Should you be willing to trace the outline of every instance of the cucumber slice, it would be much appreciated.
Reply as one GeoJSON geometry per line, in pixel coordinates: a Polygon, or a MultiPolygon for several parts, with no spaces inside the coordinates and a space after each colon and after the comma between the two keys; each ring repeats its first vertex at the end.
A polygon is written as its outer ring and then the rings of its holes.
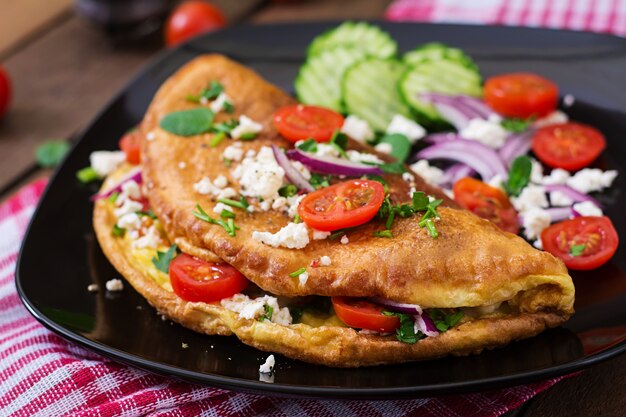
{"type": "Polygon", "coordinates": [[[420,98],[420,93],[433,92],[456,95],[482,96],[481,76],[477,71],[457,61],[444,59],[436,61],[424,61],[413,66],[406,70],[399,83],[399,88],[403,98],[414,111],[431,122],[439,122],[444,121],[433,106],[420,98]]]}
{"type": "Polygon", "coordinates": [[[323,106],[344,113],[341,97],[341,84],[345,71],[357,62],[366,57],[366,52],[360,49],[349,46],[338,46],[327,50],[324,50],[318,54],[310,56],[300,70],[294,84],[297,97],[302,103],[323,106]]]}
{"type": "Polygon", "coordinates": [[[409,65],[414,65],[431,60],[445,60],[456,61],[477,70],[477,67],[471,57],[464,53],[461,49],[448,46],[444,44],[436,42],[432,42],[423,45],[415,49],[404,54],[403,59],[404,62],[409,65]]]}
{"type": "Polygon", "coordinates": [[[404,103],[398,90],[398,82],[405,70],[405,66],[399,61],[391,59],[368,58],[357,63],[346,71],[343,81],[342,88],[344,107],[347,113],[355,115],[367,121],[373,129],[384,132],[394,115],[400,114],[411,118],[410,108],[404,103]]]}
{"type": "Polygon", "coordinates": [[[397,49],[397,44],[390,35],[378,27],[365,22],[354,22],[348,21],[316,37],[309,46],[308,53],[309,56],[317,54],[324,50],[340,45],[344,46],[351,45],[363,50],[369,55],[382,58],[389,58],[395,56],[397,49]]]}

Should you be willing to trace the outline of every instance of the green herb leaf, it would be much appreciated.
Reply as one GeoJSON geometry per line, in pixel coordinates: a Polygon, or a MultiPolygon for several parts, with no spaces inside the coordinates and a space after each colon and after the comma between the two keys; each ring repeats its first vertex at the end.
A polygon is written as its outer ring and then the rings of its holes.
{"type": "Polygon", "coordinates": [[[233,129],[237,126],[238,122],[234,119],[230,119],[230,120],[223,122],[214,124],[211,130],[216,132],[219,133],[230,134],[232,130],[233,129]]]}
{"type": "Polygon", "coordinates": [[[572,257],[576,257],[581,256],[586,248],[586,245],[584,244],[581,244],[577,245],[572,245],[570,249],[569,253],[572,257]]]}
{"type": "Polygon", "coordinates": [[[114,224],[112,230],[112,235],[115,237],[124,237],[125,233],[126,233],[126,229],[118,226],[117,224],[114,224]]]}
{"type": "Polygon", "coordinates": [[[433,238],[437,238],[439,235],[439,234],[436,228],[432,219],[428,218],[425,222],[426,222],[426,227],[430,236],[433,238]]]}
{"type": "Polygon", "coordinates": [[[195,102],[196,103],[200,102],[200,98],[204,98],[208,100],[213,100],[218,97],[223,90],[222,84],[216,81],[211,81],[208,88],[202,89],[199,95],[195,96],[196,95],[188,95],[186,98],[187,101],[195,102]]]}
{"type": "Polygon", "coordinates": [[[307,139],[302,143],[297,146],[297,148],[301,150],[306,152],[310,152],[314,153],[317,152],[317,142],[313,139],[307,139]]]}
{"type": "Polygon", "coordinates": [[[532,163],[529,157],[525,155],[516,158],[512,163],[507,182],[504,185],[505,189],[509,195],[518,196],[529,182],[532,169],[532,163]]]}
{"type": "Polygon", "coordinates": [[[430,202],[428,197],[424,192],[418,191],[420,192],[414,192],[412,196],[412,200],[413,208],[416,211],[426,211],[430,202]]]}
{"type": "Polygon", "coordinates": [[[270,306],[266,304],[262,307],[264,307],[264,314],[257,319],[257,320],[261,322],[265,320],[270,321],[272,321],[271,320],[273,316],[273,307],[270,306]]]}
{"type": "Polygon", "coordinates": [[[118,197],[119,197],[119,192],[114,192],[107,198],[107,202],[108,201],[112,203],[114,203],[116,202],[118,197]]]}
{"type": "Polygon", "coordinates": [[[287,184],[279,189],[278,192],[280,196],[285,197],[292,197],[296,195],[298,191],[298,188],[293,184],[287,184]]]}
{"type": "Polygon", "coordinates": [[[310,184],[316,189],[328,187],[330,185],[329,181],[331,180],[332,176],[323,176],[319,174],[315,173],[311,173],[311,177],[309,181],[310,184]]]}
{"type": "Polygon", "coordinates": [[[405,172],[406,172],[406,168],[404,166],[401,162],[394,162],[392,163],[379,164],[377,165],[384,173],[393,174],[401,174],[405,172]]]}
{"type": "Polygon", "coordinates": [[[231,102],[227,101],[226,100],[223,104],[222,109],[228,113],[233,113],[234,111],[234,106],[231,102]]]}
{"type": "Polygon", "coordinates": [[[257,133],[249,132],[251,133],[245,133],[240,135],[239,138],[240,140],[245,141],[254,139],[257,137],[257,133]]]}
{"type": "Polygon", "coordinates": [[[525,131],[529,128],[530,124],[535,120],[532,118],[526,119],[509,118],[502,120],[501,125],[503,128],[511,132],[518,133],[525,131]]]}
{"type": "Polygon", "coordinates": [[[400,320],[400,325],[398,329],[396,329],[396,336],[399,341],[409,344],[413,344],[424,337],[422,333],[418,331],[417,334],[415,331],[413,318],[409,315],[401,313],[383,311],[382,314],[388,316],[397,316],[400,320]]]}
{"type": "Polygon", "coordinates": [[[160,122],[160,127],[164,130],[170,133],[181,136],[193,136],[208,132],[211,128],[214,117],[214,113],[208,109],[203,107],[194,109],[173,112],[166,115],[160,122]]]}
{"type": "Polygon", "coordinates": [[[411,148],[411,144],[408,138],[402,134],[395,133],[391,134],[386,134],[380,139],[379,143],[387,143],[391,145],[392,149],[391,156],[395,158],[399,162],[405,162],[409,155],[411,148]]]}
{"type": "Polygon", "coordinates": [[[292,221],[292,222],[297,224],[301,222],[301,218],[300,218],[299,214],[296,214],[292,221]]]}
{"type": "Polygon", "coordinates": [[[218,132],[212,137],[209,143],[209,145],[212,149],[213,148],[219,145],[226,137],[226,133],[222,132],[218,132]]]}
{"type": "Polygon", "coordinates": [[[173,244],[166,252],[157,251],[157,256],[152,258],[152,262],[157,269],[165,273],[169,273],[169,267],[172,260],[176,257],[177,253],[177,245],[173,244]]]}
{"type": "Polygon", "coordinates": [[[377,231],[373,232],[373,236],[377,237],[388,238],[393,238],[393,235],[391,230],[383,230],[381,231],[377,231]]]}
{"type": "Polygon", "coordinates": [[[245,199],[246,198],[242,197],[243,201],[238,201],[230,199],[218,199],[217,201],[224,204],[229,206],[246,210],[249,205],[245,199]]]}
{"type": "Polygon", "coordinates": [[[36,160],[41,167],[48,168],[56,166],[63,158],[69,150],[70,144],[65,141],[47,141],[37,147],[35,154],[36,160]]]}
{"type": "Polygon", "coordinates": [[[303,273],[306,272],[306,267],[303,267],[295,271],[290,273],[289,276],[293,278],[296,277],[297,277],[303,273]]]}
{"type": "Polygon", "coordinates": [[[429,309],[427,313],[429,317],[433,320],[435,326],[440,332],[444,332],[453,327],[462,319],[464,315],[463,311],[460,310],[456,312],[447,314],[439,309],[429,309]]]}
{"type": "Polygon", "coordinates": [[[236,232],[239,228],[235,226],[232,217],[226,223],[224,220],[211,218],[202,208],[198,203],[196,206],[197,211],[193,211],[193,215],[201,220],[211,224],[216,224],[221,226],[230,236],[234,237],[236,234],[236,232]]]}
{"type": "Polygon", "coordinates": [[[240,199],[241,205],[242,203],[243,208],[247,209],[249,206],[249,204],[244,196],[241,196],[240,199]]]}
{"type": "Polygon", "coordinates": [[[86,167],[76,172],[76,177],[80,182],[85,184],[96,181],[101,179],[97,172],[91,167],[86,167]]]}
{"type": "Polygon", "coordinates": [[[146,211],[139,211],[135,213],[139,216],[146,216],[156,221],[157,217],[152,210],[148,210],[146,211]]]}
{"type": "Polygon", "coordinates": [[[224,218],[234,218],[236,217],[234,213],[233,212],[226,209],[223,209],[220,214],[221,217],[224,218]]]}
{"type": "Polygon", "coordinates": [[[347,135],[339,131],[335,131],[329,143],[337,150],[342,157],[349,159],[349,158],[345,150],[346,149],[348,140],[347,135]]]}

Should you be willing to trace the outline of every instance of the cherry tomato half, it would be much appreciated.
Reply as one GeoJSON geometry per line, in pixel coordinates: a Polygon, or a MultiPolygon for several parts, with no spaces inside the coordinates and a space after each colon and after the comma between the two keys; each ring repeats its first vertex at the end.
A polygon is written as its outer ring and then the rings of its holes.
{"type": "Polygon", "coordinates": [[[556,109],[558,98],[558,87],[551,81],[531,73],[512,73],[493,77],[487,80],[484,87],[484,100],[492,109],[504,116],[526,119],[532,116],[537,117],[543,117],[556,109]]]}
{"type": "Polygon", "coordinates": [[[557,223],[544,230],[541,235],[541,239],[544,249],[562,260],[569,269],[578,270],[589,270],[597,268],[609,261],[616,251],[619,243],[618,235],[609,217],[579,217],[557,223]]]}
{"type": "Polygon", "coordinates": [[[249,282],[242,274],[229,264],[223,263],[210,263],[183,253],[174,258],[170,264],[169,274],[172,287],[175,293],[186,301],[209,303],[230,297],[246,288],[249,282]]]}
{"type": "Polygon", "coordinates": [[[385,192],[382,184],[373,180],[350,180],[317,190],[308,194],[303,198],[298,207],[298,213],[300,217],[308,226],[321,231],[331,231],[360,225],[366,223],[375,216],[382,204],[385,192]]]}
{"type": "Polygon", "coordinates": [[[120,139],[119,144],[119,148],[126,154],[126,158],[129,163],[136,165],[140,163],[140,146],[141,142],[139,132],[138,130],[134,130],[127,133],[120,139]]]}
{"type": "Polygon", "coordinates": [[[0,117],[2,117],[7,110],[11,99],[11,86],[8,74],[6,72],[2,66],[0,66],[0,117]]]}
{"type": "Polygon", "coordinates": [[[336,314],[340,320],[350,327],[361,329],[365,329],[385,333],[392,332],[399,327],[400,323],[399,318],[395,316],[386,316],[381,313],[385,310],[383,306],[358,298],[343,297],[332,297],[332,303],[336,314]]]}
{"type": "Polygon", "coordinates": [[[326,142],[330,140],[335,131],[339,130],[343,126],[344,120],[342,115],[332,110],[322,107],[298,104],[283,107],[277,110],[274,115],[274,124],[279,133],[287,139],[294,142],[311,138],[319,142],[326,142]]]}
{"type": "Polygon", "coordinates": [[[583,168],[595,160],[602,152],[606,146],[606,141],[601,132],[590,126],[577,123],[566,123],[552,126],[547,126],[538,130],[533,137],[532,142],[532,149],[538,158],[547,165],[554,168],[560,168],[573,171],[583,168]]]}
{"type": "Polygon", "coordinates": [[[168,18],[165,28],[165,41],[167,46],[173,46],[197,35],[219,29],[225,26],[227,22],[225,17],[218,7],[203,1],[186,1],[177,7],[168,18]]]}
{"type": "Polygon", "coordinates": [[[487,184],[474,178],[466,177],[456,182],[453,187],[454,198],[461,206],[482,218],[486,219],[495,224],[503,230],[516,234],[519,232],[518,214],[503,191],[487,184]]]}

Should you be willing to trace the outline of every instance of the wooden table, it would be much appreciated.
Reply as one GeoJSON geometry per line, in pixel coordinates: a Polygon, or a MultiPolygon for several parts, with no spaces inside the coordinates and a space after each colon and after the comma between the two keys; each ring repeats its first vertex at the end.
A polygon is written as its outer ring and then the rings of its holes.
{"type": "MultiPolygon", "coordinates": [[[[8,115],[0,121],[0,200],[6,199],[20,186],[34,179],[49,175],[51,171],[39,169],[34,162],[34,149],[43,141],[55,138],[68,138],[80,130],[127,80],[162,48],[158,41],[139,46],[122,48],[113,46],[104,36],[73,14],[71,0],[0,0],[0,61],[11,75],[14,87],[13,102],[8,115]]],[[[626,382],[626,354],[560,383],[507,415],[516,417],[561,416],[622,416],[626,414],[626,398],[624,386],[626,382]]],[[[243,21],[261,23],[351,18],[380,18],[390,0],[345,0],[341,1],[325,0],[267,4],[261,0],[249,0],[235,1],[215,1],[228,16],[231,22],[243,21]]]]}

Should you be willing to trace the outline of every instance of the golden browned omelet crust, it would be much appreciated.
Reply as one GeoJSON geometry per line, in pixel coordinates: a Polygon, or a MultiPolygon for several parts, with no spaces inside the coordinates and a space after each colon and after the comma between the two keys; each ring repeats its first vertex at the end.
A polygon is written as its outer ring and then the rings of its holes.
{"type": "MultiPolygon", "coordinates": [[[[337,240],[312,241],[306,248],[298,250],[269,247],[251,239],[253,231],[277,231],[290,221],[286,215],[275,212],[237,213],[236,223],[241,228],[235,237],[229,237],[221,227],[200,221],[192,213],[198,202],[210,213],[215,203],[194,191],[193,184],[205,175],[212,179],[223,174],[237,191],[239,187],[220,158],[224,148],[232,142],[228,139],[213,149],[207,146],[212,134],[184,138],[171,134],[157,127],[161,118],[172,111],[196,107],[184,99],[188,94],[199,91],[213,80],[218,80],[235,103],[236,115],[245,114],[263,124],[263,132],[254,140],[243,143],[243,151],[273,144],[288,147],[292,145],[277,135],[272,123],[272,115],[277,108],[295,101],[250,70],[220,55],[209,55],[195,59],[183,67],[164,84],[154,99],[141,126],[142,135],[153,133],[156,137],[153,141],[143,140],[142,159],[150,203],[172,240],[185,243],[188,251],[198,256],[213,254],[231,264],[263,289],[279,295],[376,296],[433,307],[483,306],[514,298],[522,312],[561,311],[566,315],[573,313],[574,287],[563,263],[548,253],[536,250],[521,238],[502,231],[489,222],[459,208],[437,189],[429,186],[417,176],[415,188],[445,199],[444,206],[439,209],[441,219],[436,223],[440,236],[434,240],[417,223],[418,218],[398,219],[393,224],[393,239],[373,238],[371,232],[385,228],[374,221],[348,233],[349,244],[343,245],[337,240]],[[288,275],[322,256],[330,256],[331,266],[308,269],[309,277],[305,285],[288,275]],[[185,162],[185,169],[180,169],[179,162],[185,162]]],[[[384,175],[396,202],[408,202],[409,185],[397,175],[384,175]]]]}
{"type": "Polygon", "coordinates": [[[236,335],[242,342],[264,351],[279,353],[291,358],[313,363],[336,367],[354,367],[405,362],[439,357],[449,355],[464,355],[478,353],[483,350],[506,345],[512,341],[533,336],[548,328],[557,326],[565,321],[569,315],[553,311],[538,312],[495,317],[466,322],[436,337],[425,338],[412,345],[397,341],[394,336],[365,335],[350,328],[334,326],[313,327],[305,324],[298,324],[286,326],[264,321],[242,319],[236,314],[216,304],[186,302],[153,280],[133,255],[127,240],[113,237],[111,231],[116,221],[111,204],[104,199],[95,203],[93,222],[97,238],[106,256],[115,267],[142,296],[163,315],[193,330],[210,335],[236,335]]]}

